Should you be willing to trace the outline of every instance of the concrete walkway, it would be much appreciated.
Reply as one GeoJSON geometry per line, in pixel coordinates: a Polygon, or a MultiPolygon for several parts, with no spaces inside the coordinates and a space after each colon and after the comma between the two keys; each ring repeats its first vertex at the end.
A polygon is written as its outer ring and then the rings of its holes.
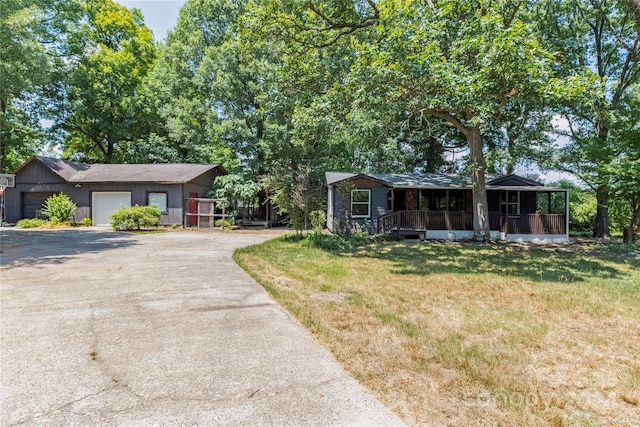
{"type": "Polygon", "coordinates": [[[209,425],[238,426],[261,425],[401,425],[400,421],[348,375],[327,350],[318,344],[303,327],[267,295],[264,290],[231,261],[231,252],[237,247],[259,243],[275,236],[263,233],[178,232],[144,235],[118,233],[99,228],[37,231],[2,228],[0,232],[0,297],[1,301],[0,358],[0,425],[209,425]]]}

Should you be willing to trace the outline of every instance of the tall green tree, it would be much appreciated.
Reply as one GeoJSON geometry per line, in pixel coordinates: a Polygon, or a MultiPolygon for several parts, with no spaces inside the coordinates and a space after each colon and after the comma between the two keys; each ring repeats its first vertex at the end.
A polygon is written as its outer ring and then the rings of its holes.
{"type": "Polygon", "coordinates": [[[81,37],[71,41],[79,53],[73,57],[69,57],[62,70],[67,77],[60,88],[62,100],[52,112],[55,128],[62,133],[65,156],[88,161],[109,163],[130,161],[127,150],[135,140],[146,136],[141,134],[143,118],[140,113],[138,101],[141,84],[153,65],[156,53],[151,31],[144,25],[142,16],[138,10],[130,10],[110,0],[94,0],[85,3],[85,18],[81,30],[81,37]]]}
{"type": "Polygon", "coordinates": [[[262,80],[262,70],[260,58],[249,53],[249,48],[238,41],[238,20],[244,11],[245,1],[217,0],[188,0],[182,8],[176,28],[168,36],[166,42],[160,49],[159,60],[148,85],[156,95],[157,108],[163,121],[163,128],[158,131],[182,161],[213,161],[224,162],[228,169],[236,169],[241,161],[249,168],[254,168],[253,158],[259,157],[260,141],[264,134],[264,121],[262,117],[262,109],[257,100],[260,89],[258,82],[262,80]]]}
{"type": "Polygon", "coordinates": [[[625,2],[614,0],[567,0],[562,2],[546,2],[539,19],[548,35],[547,41],[556,47],[559,52],[557,66],[559,74],[568,79],[584,78],[593,80],[597,90],[588,91],[588,95],[567,96],[564,103],[557,111],[568,125],[568,130],[560,130],[561,135],[569,137],[569,143],[563,150],[558,163],[561,168],[575,174],[596,192],[598,203],[593,236],[607,238],[611,236],[609,221],[609,209],[613,176],[609,166],[617,157],[617,151],[610,140],[612,123],[621,108],[621,101],[640,77],[640,26],[625,2]]]}
{"type": "Polygon", "coordinates": [[[39,102],[52,84],[55,67],[69,53],[67,40],[72,39],[82,10],[76,0],[14,0],[3,3],[0,9],[0,95],[0,169],[4,172],[11,171],[31,155],[36,154],[42,147],[45,141],[39,119],[43,112],[45,105],[39,102]]]}
{"type": "MultiPolygon", "coordinates": [[[[609,143],[614,154],[614,158],[608,166],[608,171],[611,177],[611,193],[618,201],[627,206],[629,214],[623,228],[630,230],[636,229],[640,222],[640,85],[635,85],[621,100],[616,116],[612,119],[609,139],[609,143]]],[[[632,239],[632,233],[624,234],[625,242],[631,243],[632,239]]]]}

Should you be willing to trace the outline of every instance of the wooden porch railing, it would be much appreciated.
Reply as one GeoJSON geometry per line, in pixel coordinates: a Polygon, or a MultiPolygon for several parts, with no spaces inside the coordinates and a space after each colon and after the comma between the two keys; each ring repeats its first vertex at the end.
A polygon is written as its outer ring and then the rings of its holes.
{"type": "Polygon", "coordinates": [[[563,214],[528,214],[513,218],[508,218],[507,223],[507,233],[512,234],[566,234],[566,216],[563,214]]]}
{"type": "Polygon", "coordinates": [[[457,211],[429,211],[427,217],[428,217],[427,228],[433,230],[473,230],[473,212],[457,211]]]}
{"type": "MultiPolygon", "coordinates": [[[[377,232],[381,234],[393,232],[424,232],[428,230],[473,230],[473,213],[461,211],[411,211],[403,210],[386,214],[378,218],[377,232]]],[[[537,214],[521,215],[516,218],[507,218],[497,212],[490,212],[489,218],[491,230],[501,230],[511,234],[566,234],[566,216],[561,214],[537,214]]]]}
{"type": "Polygon", "coordinates": [[[381,234],[393,232],[411,231],[420,232],[426,231],[427,223],[427,212],[414,210],[413,211],[405,210],[393,212],[384,215],[378,218],[378,233],[381,234]]]}

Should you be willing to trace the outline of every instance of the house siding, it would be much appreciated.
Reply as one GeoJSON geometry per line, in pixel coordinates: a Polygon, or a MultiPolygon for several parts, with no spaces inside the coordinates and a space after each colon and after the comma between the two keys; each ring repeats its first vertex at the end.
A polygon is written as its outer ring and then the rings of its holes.
{"type": "Polygon", "coordinates": [[[377,221],[379,217],[387,213],[388,194],[387,187],[375,181],[364,179],[351,180],[349,185],[339,189],[336,185],[330,185],[327,192],[329,192],[328,201],[333,202],[331,207],[328,211],[327,226],[330,231],[335,231],[338,226],[338,222],[347,223],[351,225],[364,225],[369,223],[373,230],[377,229],[377,221]],[[354,189],[362,189],[370,190],[370,218],[351,218],[350,205],[350,192],[354,189]]]}
{"type": "Polygon", "coordinates": [[[59,176],[53,173],[48,169],[35,160],[24,165],[18,172],[21,184],[33,185],[44,184],[64,184],[67,182],[59,176]]]}
{"type": "Polygon", "coordinates": [[[335,189],[332,185],[328,187],[327,196],[327,228],[329,231],[333,231],[334,206],[335,200],[335,189]]]}

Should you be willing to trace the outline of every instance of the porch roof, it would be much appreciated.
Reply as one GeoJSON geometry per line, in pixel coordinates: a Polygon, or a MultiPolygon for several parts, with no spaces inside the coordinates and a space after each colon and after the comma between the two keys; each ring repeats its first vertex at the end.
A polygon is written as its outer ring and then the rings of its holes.
{"type": "Polygon", "coordinates": [[[327,185],[331,185],[358,177],[368,179],[379,182],[389,187],[396,188],[459,188],[468,186],[466,180],[455,174],[383,174],[363,173],[359,174],[344,172],[326,172],[325,176],[327,185]]]}

